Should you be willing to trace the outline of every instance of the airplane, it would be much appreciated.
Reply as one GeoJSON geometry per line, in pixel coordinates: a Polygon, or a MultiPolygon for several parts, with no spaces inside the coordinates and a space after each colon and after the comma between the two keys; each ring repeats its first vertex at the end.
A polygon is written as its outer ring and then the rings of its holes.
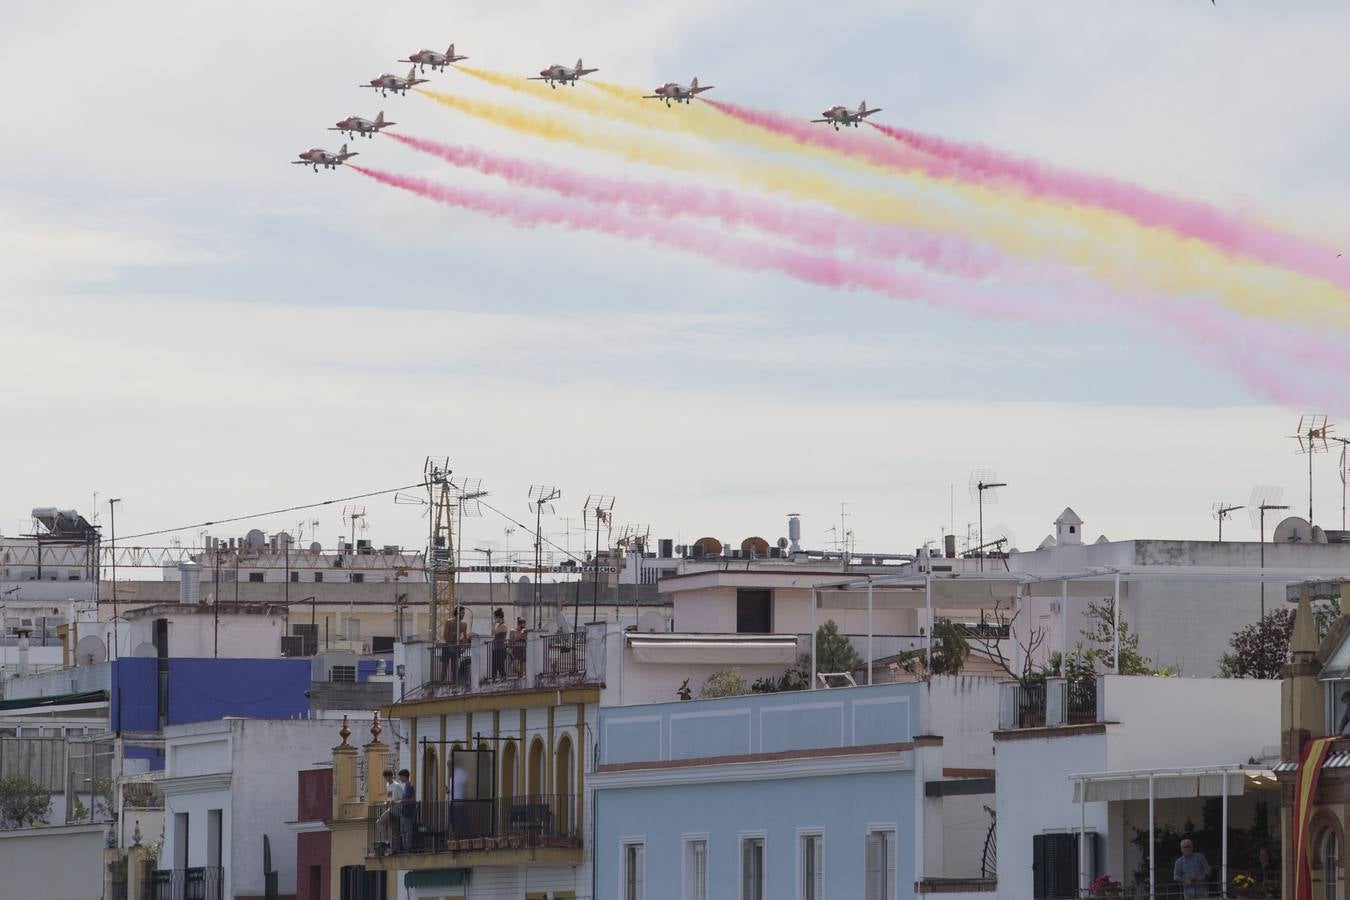
{"type": "Polygon", "coordinates": [[[540,71],[539,76],[527,78],[530,80],[541,80],[547,82],[549,86],[556,89],[556,83],[570,83],[574,86],[580,77],[596,72],[596,68],[584,69],[581,57],[573,68],[557,64],[552,65],[540,71]]]}
{"type": "Polygon", "coordinates": [[[701,92],[709,90],[714,86],[700,86],[696,77],[687,87],[675,82],[669,82],[654,89],[653,95],[645,95],[643,99],[656,99],[664,101],[668,107],[674,102],[683,102],[687,104],[701,92]]]}
{"type": "Polygon", "coordinates": [[[292,164],[311,165],[316,174],[320,166],[329,169],[334,169],[338,166],[344,164],[349,158],[359,154],[355,152],[349,152],[345,143],[344,143],[338,153],[334,154],[320,148],[314,148],[300,153],[298,160],[292,161],[292,164]]]}
{"type": "Polygon", "coordinates": [[[839,129],[840,125],[857,127],[866,117],[880,111],[880,108],[868,109],[864,100],[855,111],[843,106],[836,105],[823,112],[822,119],[810,120],[814,123],[823,123],[832,124],[836,131],[839,129]]]}
{"type": "Polygon", "coordinates": [[[408,89],[422,83],[426,83],[429,80],[416,78],[416,67],[414,66],[405,77],[385,73],[360,86],[379,90],[382,96],[387,96],[387,91],[392,91],[396,93],[405,95],[408,89]]]}
{"type": "Polygon", "coordinates": [[[353,138],[359,135],[369,138],[384,128],[398,123],[385,120],[382,110],[373,121],[357,116],[349,116],[336,123],[336,127],[332,127],[328,129],[344,133],[353,138]]]}
{"type": "Polygon", "coordinates": [[[431,50],[423,49],[411,54],[409,58],[399,60],[399,62],[407,62],[415,64],[419,67],[419,71],[424,71],[428,66],[435,70],[444,71],[445,67],[456,62],[468,59],[468,56],[456,55],[453,42],[444,54],[431,50]]]}

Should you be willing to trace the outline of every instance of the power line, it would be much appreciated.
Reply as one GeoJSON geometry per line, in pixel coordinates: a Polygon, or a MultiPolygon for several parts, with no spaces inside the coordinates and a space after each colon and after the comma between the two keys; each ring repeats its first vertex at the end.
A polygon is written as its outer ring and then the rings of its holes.
{"type": "Polygon", "coordinates": [[[162,529],[124,536],[124,540],[128,540],[231,523],[308,509],[388,494],[427,486],[426,481],[404,486],[343,497],[251,514],[209,521],[172,528],[162,529]]]}

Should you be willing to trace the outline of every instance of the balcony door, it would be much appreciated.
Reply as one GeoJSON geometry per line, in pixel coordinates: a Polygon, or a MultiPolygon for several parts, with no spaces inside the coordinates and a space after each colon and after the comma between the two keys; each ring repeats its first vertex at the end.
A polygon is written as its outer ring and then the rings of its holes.
{"type": "Polygon", "coordinates": [[[772,589],[737,589],[736,594],[737,633],[746,634],[765,634],[772,633],[772,589]]]}

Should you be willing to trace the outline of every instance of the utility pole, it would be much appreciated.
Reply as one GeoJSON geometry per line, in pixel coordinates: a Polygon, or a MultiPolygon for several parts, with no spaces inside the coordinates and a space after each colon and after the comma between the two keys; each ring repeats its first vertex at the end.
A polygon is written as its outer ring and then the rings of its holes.
{"type": "MultiPolygon", "coordinates": [[[[1264,570],[1264,515],[1267,510],[1288,510],[1290,506],[1277,504],[1263,503],[1258,506],[1260,522],[1260,567],[1264,570]]],[[[1261,620],[1265,619],[1265,583],[1263,574],[1261,584],[1261,620]]]]}
{"type": "Polygon", "coordinates": [[[116,504],[121,502],[120,498],[109,499],[112,554],[112,563],[111,567],[113,612],[112,622],[113,626],[113,647],[112,658],[117,659],[118,636],[117,632],[118,626],[117,562],[116,546],[115,513],[116,504]]]}

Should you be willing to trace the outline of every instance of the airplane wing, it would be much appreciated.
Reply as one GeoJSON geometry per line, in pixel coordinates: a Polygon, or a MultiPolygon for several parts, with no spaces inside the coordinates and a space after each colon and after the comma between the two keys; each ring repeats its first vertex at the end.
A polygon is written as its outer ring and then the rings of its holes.
{"type": "Polygon", "coordinates": [[[539,80],[548,81],[555,80],[550,77],[540,76],[530,76],[525,80],[539,80]]]}
{"type": "Polygon", "coordinates": [[[400,59],[396,61],[401,62],[407,62],[411,64],[417,64],[417,61],[410,59],[400,59]]]}
{"type": "Polygon", "coordinates": [[[872,109],[869,109],[859,114],[859,117],[862,118],[881,111],[883,110],[880,108],[876,108],[872,109]]]}
{"type": "Polygon", "coordinates": [[[662,95],[643,95],[642,99],[665,99],[662,95]]]}
{"type": "Polygon", "coordinates": [[[377,89],[383,86],[380,85],[362,84],[357,87],[366,88],[377,89]]]}
{"type": "Polygon", "coordinates": [[[817,119],[813,120],[809,120],[813,123],[829,123],[834,120],[826,119],[817,119]]]}
{"type": "Polygon", "coordinates": [[[291,164],[312,165],[317,164],[308,161],[302,160],[291,161],[291,164]]]}
{"type": "Polygon", "coordinates": [[[350,129],[334,127],[330,127],[326,130],[330,130],[344,132],[349,131],[350,129]]]}

